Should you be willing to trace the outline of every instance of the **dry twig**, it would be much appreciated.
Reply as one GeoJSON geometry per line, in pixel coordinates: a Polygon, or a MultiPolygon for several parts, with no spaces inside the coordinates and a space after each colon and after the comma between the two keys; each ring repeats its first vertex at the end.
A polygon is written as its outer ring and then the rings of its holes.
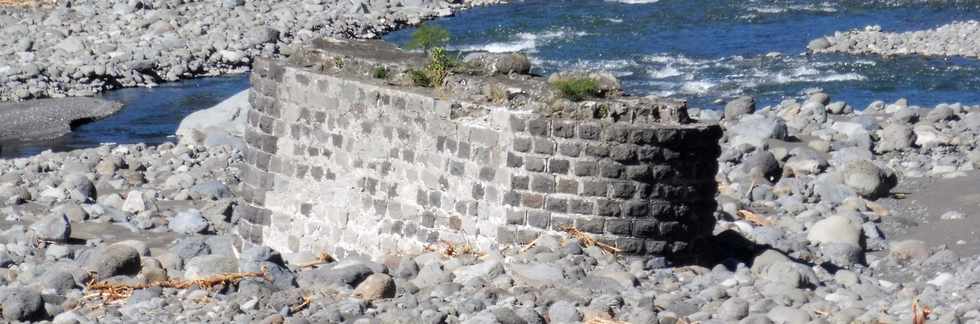
{"type": "Polygon", "coordinates": [[[146,284],[134,284],[136,285],[102,282],[98,282],[94,279],[88,283],[86,290],[91,292],[84,297],[85,299],[100,298],[104,301],[110,303],[117,302],[129,298],[135,290],[158,287],[163,288],[188,289],[194,287],[209,288],[230,283],[235,283],[246,278],[262,278],[266,280],[270,280],[264,267],[261,272],[248,272],[228,273],[220,274],[197,280],[180,280],[174,279],[146,284]]]}
{"type": "Polygon", "coordinates": [[[574,227],[566,225],[562,227],[563,231],[579,241],[584,247],[598,246],[603,252],[610,254],[616,254],[622,252],[622,250],[616,247],[599,241],[595,239],[590,235],[574,227]]]}
{"type": "Polygon", "coordinates": [[[932,311],[928,306],[920,305],[918,299],[915,299],[912,304],[913,324],[924,324],[929,316],[932,312],[932,311]]]}
{"type": "Polygon", "coordinates": [[[765,217],[755,213],[748,210],[738,210],[736,214],[739,217],[757,226],[768,226],[773,223],[765,217]]]}
{"type": "Polygon", "coordinates": [[[608,319],[600,317],[592,317],[583,323],[588,324],[630,324],[629,322],[612,319],[608,319]]]}
{"type": "Polygon", "coordinates": [[[316,266],[332,262],[335,260],[332,256],[325,252],[321,252],[316,260],[305,263],[300,264],[297,266],[301,269],[316,267],[316,266]]]}
{"type": "Polygon", "coordinates": [[[307,296],[303,297],[303,302],[297,305],[290,307],[290,312],[291,314],[296,313],[304,309],[309,306],[312,300],[312,296],[307,296]]]}
{"type": "Polygon", "coordinates": [[[526,253],[527,251],[535,246],[537,242],[540,237],[535,239],[529,243],[521,249],[521,253],[526,253]]]}
{"type": "Polygon", "coordinates": [[[424,249],[429,252],[439,252],[445,257],[454,257],[466,255],[470,255],[483,256],[485,253],[480,252],[474,247],[468,243],[462,244],[455,244],[455,243],[443,240],[438,243],[444,244],[444,248],[440,249],[431,244],[427,245],[424,249]]]}
{"type": "Polygon", "coordinates": [[[15,7],[50,7],[56,4],[56,0],[0,0],[0,7],[4,6],[15,7]]]}

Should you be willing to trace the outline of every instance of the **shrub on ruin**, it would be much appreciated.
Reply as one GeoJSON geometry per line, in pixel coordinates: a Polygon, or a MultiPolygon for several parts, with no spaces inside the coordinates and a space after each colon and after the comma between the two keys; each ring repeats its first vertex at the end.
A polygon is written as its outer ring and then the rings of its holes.
{"type": "Polygon", "coordinates": [[[450,37],[449,33],[446,29],[439,26],[430,25],[426,24],[419,27],[412,35],[410,40],[405,46],[405,48],[411,50],[420,49],[427,53],[431,50],[445,46],[449,41],[450,37]]]}
{"type": "Polygon", "coordinates": [[[376,66],[372,71],[372,76],[376,79],[387,79],[388,77],[388,70],[386,67],[382,66],[376,66]]]}
{"type": "Polygon", "coordinates": [[[449,55],[445,49],[436,47],[432,50],[429,56],[429,62],[421,70],[413,70],[407,71],[415,86],[430,87],[438,87],[442,85],[453,68],[458,65],[457,61],[449,55]]]}
{"type": "Polygon", "coordinates": [[[595,80],[588,78],[576,78],[572,79],[565,79],[552,82],[552,86],[559,92],[561,96],[570,100],[578,102],[587,98],[598,97],[601,93],[598,82],[595,80]]]}

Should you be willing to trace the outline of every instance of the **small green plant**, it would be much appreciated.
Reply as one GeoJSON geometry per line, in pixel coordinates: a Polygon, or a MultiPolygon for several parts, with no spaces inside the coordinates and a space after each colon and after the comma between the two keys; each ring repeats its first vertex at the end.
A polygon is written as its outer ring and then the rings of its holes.
{"type": "Polygon", "coordinates": [[[334,61],[335,66],[339,69],[343,69],[344,63],[344,61],[342,57],[336,57],[335,56],[334,61]]]}
{"type": "Polygon", "coordinates": [[[508,95],[506,89],[502,86],[498,84],[495,84],[488,87],[488,95],[491,101],[495,103],[505,103],[508,99],[508,95]]]}
{"type": "Polygon", "coordinates": [[[450,57],[445,49],[437,47],[433,49],[430,54],[429,63],[420,70],[413,70],[409,71],[410,77],[415,85],[425,87],[437,87],[442,85],[452,69],[457,65],[456,60],[450,57]]]}
{"type": "Polygon", "coordinates": [[[562,96],[570,100],[578,102],[591,97],[596,97],[601,93],[598,82],[592,79],[586,78],[578,78],[574,79],[557,80],[553,82],[552,86],[559,91],[562,96]]]}
{"type": "Polygon", "coordinates": [[[388,77],[388,71],[386,67],[382,66],[378,66],[374,68],[372,72],[372,76],[377,79],[387,79],[388,77]]]}
{"type": "Polygon", "coordinates": [[[449,33],[446,29],[439,26],[435,26],[426,24],[419,27],[412,35],[410,40],[405,46],[405,48],[411,50],[420,49],[427,53],[431,50],[445,46],[449,41],[450,37],[449,33]]]}

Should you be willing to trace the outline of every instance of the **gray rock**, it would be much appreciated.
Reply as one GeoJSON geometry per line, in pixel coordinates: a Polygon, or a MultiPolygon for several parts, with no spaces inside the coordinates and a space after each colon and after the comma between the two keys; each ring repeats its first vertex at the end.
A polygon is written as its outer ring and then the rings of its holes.
{"type": "Polygon", "coordinates": [[[42,287],[46,289],[51,289],[59,294],[63,294],[77,287],[74,276],[68,271],[58,268],[53,268],[46,271],[39,281],[42,287]]]}
{"type": "Polygon", "coordinates": [[[204,279],[208,277],[225,273],[232,273],[239,272],[239,263],[237,259],[231,256],[213,255],[205,255],[192,258],[185,265],[184,278],[191,280],[195,280],[204,279]]]}
{"type": "Polygon", "coordinates": [[[807,287],[818,283],[819,281],[815,273],[807,266],[790,261],[784,261],[780,262],[776,262],[766,267],[762,277],[771,282],[784,284],[790,287],[797,288],[807,287]]]}
{"type": "Polygon", "coordinates": [[[773,139],[784,140],[788,135],[787,127],[783,119],[767,117],[761,114],[753,114],[741,117],[733,124],[729,125],[727,129],[731,134],[730,145],[735,146],[742,144],[749,144],[756,147],[764,147],[766,139],[773,139]]]}
{"type": "Polygon", "coordinates": [[[856,222],[851,218],[839,215],[833,215],[817,222],[807,231],[807,239],[812,242],[824,244],[829,243],[836,243],[847,244],[855,246],[860,246],[860,241],[862,234],[862,225],[856,222]]]}
{"type": "Polygon", "coordinates": [[[904,151],[910,149],[916,141],[916,136],[912,129],[905,125],[893,123],[886,126],[882,131],[881,136],[881,140],[875,148],[878,153],[884,153],[896,151],[904,151]]]}
{"type": "Polygon", "coordinates": [[[395,282],[390,275],[378,273],[369,276],[360,283],[353,291],[352,296],[368,301],[373,301],[380,299],[393,298],[395,295],[395,282]]]}
{"type": "Polygon", "coordinates": [[[114,244],[96,249],[89,254],[84,267],[86,271],[95,272],[95,277],[100,280],[119,275],[135,275],[140,272],[141,262],[139,252],[131,247],[119,244],[114,244]]]}
{"type": "Polygon", "coordinates": [[[932,123],[942,122],[955,119],[956,115],[954,111],[950,108],[946,106],[937,106],[937,107],[929,111],[926,116],[926,120],[932,123]]]}
{"type": "Polygon", "coordinates": [[[82,202],[92,199],[96,197],[96,190],[92,181],[83,175],[79,174],[73,174],[65,177],[65,179],[61,186],[73,199],[82,202]]]}
{"type": "Polygon", "coordinates": [[[793,308],[782,306],[778,306],[769,311],[767,315],[772,322],[778,324],[806,324],[810,322],[811,318],[809,314],[805,311],[797,308],[793,308]]]}
{"type": "Polygon", "coordinates": [[[411,282],[420,288],[432,287],[445,282],[452,282],[454,278],[452,272],[447,271],[439,264],[432,263],[422,266],[417,276],[411,282]]]}
{"type": "Polygon", "coordinates": [[[190,190],[193,192],[201,195],[203,199],[207,199],[216,200],[234,197],[228,186],[221,182],[216,180],[212,180],[194,185],[190,190]]]}
{"type": "Polygon", "coordinates": [[[135,191],[130,191],[122,205],[121,210],[132,213],[137,214],[144,211],[150,210],[154,208],[153,204],[145,199],[144,195],[140,191],[134,190],[135,191]]]}
{"type": "Polygon", "coordinates": [[[561,268],[555,265],[549,264],[536,263],[534,264],[511,264],[507,266],[508,271],[514,278],[534,287],[543,287],[561,282],[564,278],[563,272],[561,268]]]}
{"type": "Polygon", "coordinates": [[[176,132],[181,141],[211,146],[227,144],[235,146],[242,144],[241,140],[244,136],[244,132],[246,124],[246,111],[252,107],[248,99],[250,90],[245,90],[210,108],[198,111],[189,115],[182,120],[176,132]]]}
{"type": "Polygon", "coordinates": [[[56,213],[45,216],[37,222],[32,225],[31,229],[38,239],[60,242],[64,242],[69,240],[71,235],[71,224],[67,216],[63,213],[57,213],[56,213]]]}
{"type": "Polygon", "coordinates": [[[864,263],[864,249],[857,245],[841,243],[824,243],[826,244],[821,244],[820,249],[825,258],[829,260],[833,264],[839,267],[845,268],[849,268],[856,265],[864,263]]]}
{"type": "Polygon", "coordinates": [[[895,180],[884,171],[872,162],[864,160],[852,161],[846,165],[843,174],[844,184],[865,198],[875,199],[887,195],[890,189],[896,185],[895,180]]]}
{"type": "Polygon", "coordinates": [[[726,103],[724,110],[724,120],[735,120],[742,116],[754,113],[756,108],[754,97],[747,96],[743,96],[734,99],[726,103]]]}
{"type": "Polygon", "coordinates": [[[720,319],[727,321],[735,321],[743,319],[749,315],[749,303],[743,299],[735,297],[727,300],[721,304],[717,314],[720,319]]]}
{"type": "Polygon", "coordinates": [[[744,172],[751,175],[762,175],[767,181],[781,175],[781,170],[778,162],[772,153],[762,150],[756,150],[744,158],[742,165],[744,172]]]}
{"type": "Polygon", "coordinates": [[[831,47],[831,42],[825,37],[821,37],[808,42],[807,49],[812,52],[817,52],[831,47]]]}
{"type": "Polygon", "coordinates": [[[925,242],[917,240],[902,240],[904,241],[891,242],[889,249],[889,256],[900,261],[918,262],[928,259],[931,253],[928,246],[925,242]]]}
{"type": "Polygon", "coordinates": [[[202,255],[207,255],[212,253],[210,247],[206,242],[206,237],[194,236],[196,237],[191,237],[181,238],[176,241],[170,249],[175,255],[181,259],[188,259],[202,255]]]}
{"type": "Polygon", "coordinates": [[[548,308],[548,313],[551,323],[577,323],[582,320],[582,316],[574,304],[566,301],[557,301],[548,308]]]}
{"type": "Polygon", "coordinates": [[[179,212],[169,223],[169,228],[175,232],[185,234],[196,234],[205,232],[208,228],[209,224],[206,218],[204,218],[200,211],[196,209],[190,209],[179,212]]]}
{"type": "Polygon", "coordinates": [[[24,288],[0,288],[0,305],[2,305],[2,311],[3,319],[10,321],[31,321],[41,319],[45,314],[43,301],[40,294],[32,290],[24,288]]]}
{"type": "Polygon", "coordinates": [[[810,148],[802,147],[797,147],[790,152],[791,156],[784,165],[784,169],[789,169],[796,175],[814,175],[823,172],[827,167],[829,165],[826,159],[818,152],[810,148]]]}
{"type": "Polygon", "coordinates": [[[312,270],[299,272],[296,279],[299,287],[310,289],[314,287],[321,287],[337,285],[344,286],[355,287],[369,276],[375,272],[371,268],[358,261],[348,261],[329,267],[325,267],[312,270]]]}
{"type": "Polygon", "coordinates": [[[529,74],[531,67],[531,63],[529,59],[526,55],[519,53],[475,53],[467,55],[464,59],[465,62],[483,70],[483,72],[489,75],[501,74],[505,75],[513,73],[520,74],[529,74]]]}

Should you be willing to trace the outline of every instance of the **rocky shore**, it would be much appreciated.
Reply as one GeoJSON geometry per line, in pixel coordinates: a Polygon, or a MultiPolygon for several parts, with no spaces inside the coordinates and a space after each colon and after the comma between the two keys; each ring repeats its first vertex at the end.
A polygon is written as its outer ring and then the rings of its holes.
{"type": "Polygon", "coordinates": [[[436,0],[290,0],[286,1],[254,0],[179,1],[147,0],[116,1],[89,0],[85,1],[58,1],[55,8],[0,7],[0,101],[69,96],[88,96],[105,90],[123,87],[149,86],[181,79],[247,71],[253,57],[287,55],[294,44],[325,36],[371,38],[406,24],[417,24],[428,18],[450,15],[459,8],[502,2],[497,0],[450,1],[436,0]]]}
{"type": "MultiPolygon", "coordinates": [[[[756,108],[751,97],[732,100],[723,111],[692,111],[692,116],[719,121],[728,130],[722,145],[715,249],[705,253],[719,255],[704,264],[673,264],[662,258],[628,258],[607,252],[580,236],[545,237],[529,245],[481,252],[461,245],[433,244],[429,252],[418,255],[391,255],[382,259],[350,258],[339,260],[315,253],[285,256],[267,248],[240,249],[233,240],[242,154],[232,143],[204,146],[189,143],[206,141],[215,129],[207,123],[189,121],[181,144],[113,146],[0,161],[0,243],[0,313],[5,321],[49,321],[55,323],[191,322],[336,323],[621,323],[841,323],[910,322],[916,310],[931,307],[930,319],[940,323],[977,323],[980,257],[956,254],[953,247],[891,237],[912,225],[907,220],[962,223],[975,217],[968,210],[932,215],[910,213],[902,191],[924,179],[976,178],[980,108],[946,104],[926,111],[905,102],[875,103],[861,112],[820,92],[799,100],[788,100],[775,107],[756,108]]],[[[215,109],[223,112],[236,105],[232,100],[215,109]]],[[[212,121],[229,126],[234,119],[212,121]]]]}
{"type": "Polygon", "coordinates": [[[883,32],[880,27],[870,26],[863,29],[835,33],[834,35],[818,38],[810,42],[807,47],[809,51],[817,53],[828,53],[833,52],[855,54],[869,54],[889,56],[904,55],[917,55],[946,57],[957,56],[975,58],[980,57],[980,47],[978,41],[980,34],[980,22],[974,21],[965,21],[952,23],[928,30],[899,33],[883,32]]]}

